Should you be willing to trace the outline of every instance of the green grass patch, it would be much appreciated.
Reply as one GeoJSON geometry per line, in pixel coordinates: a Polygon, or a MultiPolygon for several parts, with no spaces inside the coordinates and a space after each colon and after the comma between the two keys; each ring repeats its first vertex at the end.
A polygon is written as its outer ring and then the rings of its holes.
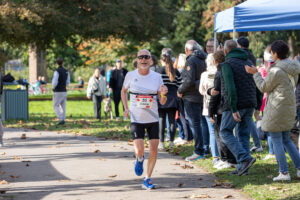
{"type": "MultiPolygon", "coordinates": [[[[130,138],[129,129],[129,120],[121,121],[112,120],[108,119],[104,119],[104,114],[102,110],[102,121],[100,122],[94,118],[93,107],[93,101],[67,101],[66,116],[66,121],[65,125],[61,126],[57,126],[57,121],[56,116],[53,109],[52,101],[29,101],[29,120],[9,120],[3,122],[6,127],[21,128],[41,130],[48,131],[56,131],[68,133],[73,133],[83,135],[90,135],[107,138],[121,140],[126,140],[130,138]]],[[[122,116],[123,110],[120,102],[119,108],[120,116],[122,116]]],[[[114,104],[112,103],[113,112],[114,110],[114,104]]]]}
{"type": "MultiPolygon", "coordinates": [[[[265,141],[262,141],[262,145],[265,147],[263,152],[259,153],[253,153],[252,156],[256,158],[256,162],[250,169],[250,175],[239,176],[237,175],[231,175],[230,172],[234,171],[234,168],[230,169],[216,170],[218,169],[213,168],[212,162],[212,158],[208,158],[201,160],[196,161],[195,164],[199,166],[205,170],[213,174],[217,177],[216,183],[220,183],[213,186],[214,187],[233,187],[241,190],[247,194],[252,198],[258,200],[278,200],[276,199],[285,200],[300,200],[300,179],[297,179],[296,175],[296,171],[293,163],[287,154],[289,170],[292,180],[291,182],[273,182],[272,178],[278,175],[278,167],[277,163],[275,159],[263,160],[263,159],[268,153],[265,141]]],[[[172,153],[185,157],[190,156],[193,152],[193,144],[189,144],[178,147],[171,152],[172,153]]]]}

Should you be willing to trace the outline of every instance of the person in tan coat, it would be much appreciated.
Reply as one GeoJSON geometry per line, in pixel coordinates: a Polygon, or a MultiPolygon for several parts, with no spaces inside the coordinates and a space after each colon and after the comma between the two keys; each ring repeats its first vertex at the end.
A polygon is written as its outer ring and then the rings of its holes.
{"type": "Polygon", "coordinates": [[[273,181],[290,181],[291,178],[288,172],[288,167],[285,154],[285,148],[297,169],[297,177],[300,177],[300,155],[290,137],[290,131],[293,127],[296,115],[296,102],[294,90],[300,73],[300,66],[299,62],[288,59],[289,46],[283,41],[279,40],[272,43],[271,48],[271,53],[275,62],[268,70],[267,76],[263,79],[261,75],[255,67],[245,66],[247,72],[254,75],[254,79],[257,87],[260,91],[267,94],[266,106],[265,108],[261,126],[263,131],[269,132],[272,140],[275,154],[279,169],[279,176],[273,178],[273,181]]]}

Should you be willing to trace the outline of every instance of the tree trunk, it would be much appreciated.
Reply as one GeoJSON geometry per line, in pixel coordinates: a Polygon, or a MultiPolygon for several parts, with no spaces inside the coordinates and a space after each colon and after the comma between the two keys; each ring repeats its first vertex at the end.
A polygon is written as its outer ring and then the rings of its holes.
{"type": "Polygon", "coordinates": [[[46,51],[45,49],[41,49],[33,45],[29,47],[29,83],[35,83],[39,76],[43,76],[46,77],[46,51]]]}
{"type": "Polygon", "coordinates": [[[293,59],[296,55],[295,48],[295,41],[293,35],[292,34],[289,36],[288,43],[290,51],[290,55],[293,59]]]}

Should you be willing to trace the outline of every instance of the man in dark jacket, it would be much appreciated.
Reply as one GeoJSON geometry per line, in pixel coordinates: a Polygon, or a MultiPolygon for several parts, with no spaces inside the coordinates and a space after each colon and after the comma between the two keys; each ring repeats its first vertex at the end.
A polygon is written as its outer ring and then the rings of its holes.
{"type": "Polygon", "coordinates": [[[113,98],[115,107],[116,119],[119,120],[119,105],[121,98],[121,92],[124,80],[125,77],[128,71],[124,68],[122,68],[122,62],[119,58],[116,62],[116,69],[114,69],[111,73],[111,75],[109,85],[111,91],[112,89],[113,94],[113,98]]]}
{"type": "Polygon", "coordinates": [[[252,62],[255,67],[256,65],[256,59],[252,52],[251,51],[250,49],[249,51],[249,41],[246,37],[242,36],[237,40],[238,44],[238,47],[241,48],[246,51],[248,55],[248,59],[252,62]]]}
{"type": "Polygon", "coordinates": [[[203,143],[202,129],[200,124],[203,119],[202,114],[203,96],[199,93],[199,89],[200,79],[202,72],[206,71],[206,65],[205,61],[206,57],[206,53],[202,51],[202,47],[194,40],[188,40],[185,45],[185,52],[187,56],[187,61],[182,73],[182,83],[178,90],[178,96],[182,98],[184,102],[184,106],[187,120],[188,120],[194,138],[195,144],[194,154],[191,156],[186,158],[187,161],[194,161],[203,158],[204,154],[203,143]]]}
{"type": "Polygon", "coordinates": [[[248,58],[247,52],[240,48],[237,48],[237,43],[233,40],[227,40],[225,43],[224,52],[226,56],[224,64],[222,68],[222,76],[224,80],[224,85],[222,85],[222,92],[224,95],[224,110],[222,114],[222,118],[220,132],[221,137],[223,141],[233,154],[239,164],[238,168],[236,172],[239,175],[244,175],[256,160],[251,157],[249,150],[250,125],[254,109],[257,108],[259,98],[257,96],[261,95],[256,92],[256,86],[252,75],[248,74],[245,70],[244,66],[252,63],[248,58]],[[238,139],[233,135],[233,130],[238,123],[238,128],[236,128],[236,135],[238,139]]]}

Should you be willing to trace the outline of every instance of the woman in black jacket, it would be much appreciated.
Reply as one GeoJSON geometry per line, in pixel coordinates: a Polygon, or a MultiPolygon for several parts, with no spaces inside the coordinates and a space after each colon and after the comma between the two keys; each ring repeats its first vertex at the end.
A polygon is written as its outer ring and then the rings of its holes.
{"type": "Polygon", "coordinates": [[[180,74],[177,70],[173,68],[172,53],[173,52],[169,49],[166,48],[162,50],[162,55],[161,53],[160,59],[162,66],[158,71],[162,76],[162,77],[164,84],[168,89],[167,97],[167,101],[165,105],[160,105],[159,103],[159,130],[160,142],[159,149],[163,149],[165,148],[164,144],[165,132],[166,121],[166,117],[168,114],[168,119],[170,126],[170,142],[169,147],[173,147],[174,145],[174,140],[176,131],[176,127],[175,118],[177,106],[177,90],[181,81],[180,78],[180,74]]]}

